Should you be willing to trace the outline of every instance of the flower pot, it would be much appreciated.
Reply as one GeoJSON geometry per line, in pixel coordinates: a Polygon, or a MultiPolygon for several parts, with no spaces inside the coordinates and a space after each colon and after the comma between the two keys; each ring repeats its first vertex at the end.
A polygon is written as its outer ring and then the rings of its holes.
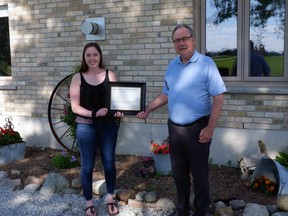
{"type": "Polygon", "coordinates": [[[20,160],[24,159],[25,156],[26,142],[20,142],[22,143],[18,143],[2,146],[0,148],[0,164],[7,164],[13,162],[17,160],[20,160]]]}
{"type": "Polygon", "coordinates": [[[153,158],[156,171],[157,174],[162,175],[170,175],[172,172],[171,163],[170,154],[153,154],[153,158]]]}

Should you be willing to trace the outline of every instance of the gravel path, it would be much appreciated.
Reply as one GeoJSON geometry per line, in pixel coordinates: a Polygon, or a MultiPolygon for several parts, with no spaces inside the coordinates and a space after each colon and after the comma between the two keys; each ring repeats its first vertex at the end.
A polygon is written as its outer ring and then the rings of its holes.
{"type": "MultiPolygon", "coordinates": [[[[0,183],[0,215],[19,216],[40,216],[81,216],[85,215],[84,210],[84,205],[85,203],[82,196],[78,195],[68,194],[63,195],[57,194],[45,197],[45,196],[39,194],[39,192],[27,192],[23,190],[17,190],[13,191],[14,185],[12,180],[3,179],[0,183]]],[[[167,216],[171,213],[165,213],[157,211],[157,209],[148,208],[146,209],[139,209],[131,208],[127,206],[119,206],[119,212],[118,216],[167,216]]],[[[103,198],[94,201],[97,209],[97,216],[108,216],[107,212],[106,205],[103,203],[104,199],[103,198]]]]}

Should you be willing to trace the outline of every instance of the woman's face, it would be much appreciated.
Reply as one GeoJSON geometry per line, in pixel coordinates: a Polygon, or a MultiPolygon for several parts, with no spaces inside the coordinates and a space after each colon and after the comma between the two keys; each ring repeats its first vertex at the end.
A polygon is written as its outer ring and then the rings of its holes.
{"type": "Polygon", "coordinates": [[[84,56],[86,64],[87,64],[89,68],[92,68],[99,67],[100,62],[101,58],[101,56],[97,49],[94,47],[88,47],[86,51],[84,56]]]}

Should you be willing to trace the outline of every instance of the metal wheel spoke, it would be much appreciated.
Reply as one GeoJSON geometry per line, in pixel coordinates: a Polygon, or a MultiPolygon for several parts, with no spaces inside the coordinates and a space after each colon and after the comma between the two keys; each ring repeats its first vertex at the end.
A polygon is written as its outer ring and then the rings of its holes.
{"type": "Polygon", "coordinates": [[[48,120],[51,131],[55,138],[58,143],[65,149],[69,151],[73,151],[77,150],[77,144],[75,140],[71,136],[71,130],[72,126],[67,124],[67,121],[63,121],[66,117],[67,107],[71,106],[70,101],[69,88],[70,90],[70,83],[72,78],[72,74],[67,76],[58,83],[51,94],[48,106],[48,120]]]}

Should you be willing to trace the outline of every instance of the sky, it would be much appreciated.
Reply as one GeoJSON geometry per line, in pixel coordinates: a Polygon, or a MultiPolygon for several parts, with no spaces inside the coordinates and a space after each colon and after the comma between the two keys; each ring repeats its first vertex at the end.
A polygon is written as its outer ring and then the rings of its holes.
{"type": "MultiPolygon", "coordinates": [[[[206,50],[209,52],[218,51],[236,48],[237,42],[237,24],[236,17],[233,17],[228,20],[226,20],[217,26],[212,23],[212,20],[215,15],[216,10],[213,7],[212,9],[208,3],[206,6],[206,11],[207,15],[206,20],[206,50]]],[[[284,38],[279,38],[279,34],[276,34],[275,25],[276,27],[275,19],[271,18],[268,21],[267,26],[262,34],[263,37],[262,42],[264,44],[267,51],[273,51],[277,52],[282,53],[284,48],[284,38]]],[[[256,36],[259,35],[255,28],[250,28],[250,37],[254,43],[255,42],[256,36]]]]}

